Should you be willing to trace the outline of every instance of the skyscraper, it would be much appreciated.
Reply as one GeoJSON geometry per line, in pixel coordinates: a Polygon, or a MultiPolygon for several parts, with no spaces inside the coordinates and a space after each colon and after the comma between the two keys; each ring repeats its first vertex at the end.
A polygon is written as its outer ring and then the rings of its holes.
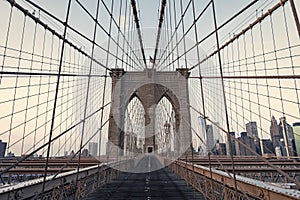
{"type": "Polygon", "coordinates": [[[217,139],[221,141],[222,143],[223,141],[221,138],[221,132],[219,127],[217,127],[221,125],[220,124],[219,122],[213,122],[215,123],[211,126],[213,126],[213,131],[214,139],[215,141],[214,142],[215,144],[217,139]]]}
{"type": "Polygon", "coordinates": [[[7,144],[6,142],[2,142],[2,140],[0,140],[0,158],[4,158],[7,144]]]}
{"type": "Polygon", "coordinates": [[[95,156],[93,157],[97,156],[98,144],[97,142],[90,142],[89,145],[89,151],[90,155],[95,156]]]}
{"type": "Polygon", "coordinates": [[[218,139],[216,142],[216,143],[213,153],[217,155],[225,155],[227,154],[226,147],[226,143],[220,143],[218,139]]]}
{"type": "Polygon", "coordinates": [[[241,137],[240,137],[237,139],[241,142],[237,143],[236,142],[236,146],[237,154],[243,156],[249,156],[254,155],[248,148],[249,148],[255,151],[256,149],[254,143],[254,139],[251,137],[247,136],[247,132],[241,132],[241,137]],[[246,144],[247,148],[245,146],[240,143],[246,144]]]}
{"type": "Polygon", "coordinates": [[[254,142],[255,149],[254,149],[258,154],[262,155],[262,151],[260,143],[260,138],[258,136],[257,123],[253,121],[254,122],[250,122],[246,124],[246,126],[247,136],[252,137],[254,142]]]}
{"type": "Polygon", "coordinates": [[[81,152],[82,157],[88,157],[89,156],[89,152],[88,149],[83,149],[82,154],[81,152]]]}
{"type": "Polygon", "coordinates": [[[293,123],[293,131],[294,135],[295,143],[296,148],[297,156],[300,156],[300,122],[295,122],[297,123],[293,123]]]}
{"type": "Polygon", "coordinates": [[[283,137],[284,146],[283,153],[284,156],[295,156],[297,155],[296,151],[294,135],[292,127],[286,122],[286,118],[281,116],[279,126],[279,131],[283,137]]]}
{"type": "Polygon", "coordinates": [[[275,154],[275,150],[272,142],[270,139],[262,139],[262,144],[263,144],[262,146],[264,154],[275,154]]]}
{"type": "Polygon", "coordinates": [[[282,141],[283,139],[282,131],[280,131],[280,127],[277,123],[277,121],[273,115],[271,119],[270,132],[271,138],[273,145],[273,146],[275,150],[275,155],[278,156],[282,156],[283,154],[284,145],[282,141]]]}
{"type": "Polygon", "coordinates": [[[231,138],[234,137],[235,137],[235,132],[230,132],[230,134],[232,137],[230,138],[232,149],[232,155],[237,155],[236,148],[236,143],[234,138],[231,138]]]}
{"type": "Polygon", "coordinates": [[[254,137],[252,138],[257,137],[258,137],[257,124],[256,122],[250,122],[246,124],[246,128],[247,134],[249,137],[254,137]]]}
{"type": "Polygon", "coordinates": [[[261,148],[261,144],[260,137],[259,139],[256,135],[253,139],[254,140],[254,144],[256,153],[259,153],[257,154],[262,155],[263,153],[263,149],[261,148]]]}
{"type": "Polygon", "coordinates": [[[277,121],[274,116],[272,116],[271,121],[270,130],[271,138],[274,148],[282,146],[280,144],[280,138],[282,138],[282,136],[279,131],[279,127],[277,123],[277,121]]]}
{"type": "Polygon", "coordinates": [[[211,125],[207,125],[206,131],[207,137],[206,136],[207,141],[206,139],[207,152],[211,151],[214,147],[215,142],[214,141],[213,126],[211,125]]]}

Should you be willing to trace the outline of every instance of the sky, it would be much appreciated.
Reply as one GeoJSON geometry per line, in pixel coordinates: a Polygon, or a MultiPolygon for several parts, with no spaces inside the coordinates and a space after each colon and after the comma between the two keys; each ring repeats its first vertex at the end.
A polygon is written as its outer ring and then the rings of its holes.
{"type": "MultiPolygon", "coordinates": [[[[10,149],[18,154],[31,151],[36,148],[34,142],[41,140],[39,145],[43,144],[48,140],[42,139],[49,133],[53,102],[55,91],[56,77],[50,76],[31,78],[27,76],[6,76],[1,80],[0,91],[0,139],[6,141],[10,140],[10,149]],[[32,96],[29,100],[25,96],[32,96]]],[[[264,63],[267,63],[268,75],[281,74],[287,75],[300,73],[299,48],[299,42],[290,8],[288,3],[285,10],[280,9],[272,16],[273,28],[275,35],[277,55],[274,55],[274,44],[272,39],[270,18],[261,23],[264,45],[262,44],[259,26],[255,27],[250,34],[249,32],[223,51],[221,55],[223,61],[225,75],[265,75],[264,63]],[[287,19],[289,33],[286,32],[284,19],[287,19]],[[262,45],[265,52],[271,52],[263,58],[262,45]],[[281,58],[278,63],[274,62],[274,56],[281,58]],[[264,59],[270,59],[270,62],[260,62],[264,59]],[[239,69],[233,68],[237,65],[241,65],[239,69]],[[241,51],[240,55],[236,53],[237,49],[241,51]],[[279,72],[274,66],[280,67],[279,72]],[[292,53],[293,59],[288,58],[292,53]],[[290,53],[288,46],[292,46],[290,53]]],[[[292,123],[300,120],[299,109],[299,97],[296,89],[300,84],[299,79],[291,80],[285,79],[280,81],[274,80],[227,81],[226,85],[228,112],[230,116],[230,129],[239,133],[245,130],[244,124],[250,121],[258,121],[260,132],[262,138],[270,137],[268,132],[270,115],[275,115],[277,119],[285,114],[289,114],[287,120],[292,123]],[[283,107],[281,97],[285,100],[283,107]],[[259,91],[264,95],[256,95],[259,91]]],[[[35,27],[35,23],[16,9],[12,11],[11,23],[9,23],[10,5],[5,1],[0,1],[0,62],[2,67],[1,71],[43,72],[47,71],[57,73],[58,69],[62,42],[39,26],[35,27]],[[22,41],[22,30],[24,26],[24,36],[22,41]],[[35,62],[29,62],[33,57],[35,62]],[[19,52],[21,45],[23,50],[19,52]]],[[[141,70],[139,64],[142,60],[139,42],[130,11],[130,1],[112,0],[100,0],[99,21],[95,42],[99,46],[95,48],[93,56],[103,65],[109,68],[122,67],[128,70],[141,70]],[[119,22],[124,35],[131,45],[126,45],[115,24],[119,22]],[[111,21],[110,15],[106,9],[111,10],[116,22],[111,21]],[[111,37],[107,36],[111,25],[111,37]],[[107,55],[108,48],[111,54],[107,55]]],[[[87,116],[93,112],[93,107],[100,107],[110,101],[110,80],[91,78],[89,91],[85,91],[88,84],[87,78],[63,77],[58,100],[59,107],[54,127],[54,136],[58,134],[80,120],[85,115],[87,116]]],[[[92,44],[89,40],[93,40],[94,22],[88,14],[79,6],[79,1],[93,17],[96,13],[97,1],[93,0],[78,1],[72,0],[68,25],[82,34],[84,38],[68,28],[66,38],[89,55],[92,55],[92,44]]],[[[136,0],[138,13],[146,59],[149,66],[149,56],[154,56],[160,5],[160,0],[136,0]]],[[[53,147],[58,149],[60,155],[67,151],[78,148],[82,131],[85,133],[83,143],[92,137],[86,133],[97,133],[91,140],[103,143],[101,151],[105,151],[108,124],[101,129],[103,137],[99,136],[99,123],[94,123],[101,118],[101,111],[89,119],[84,125],[80,125],[67,134],[64,138],[56,142],[53,147]]],[[[220,45],[224,43],[245,28],[263,13],[280,1],[278,0],[261,0],[252,7],[219,31],[220,45]]],[[[213,79],[204,81],[206,110],[212,120],[226,129],[224,102],[220,79],[213,79]]],[[[105,75],[105,68],[100,67],[85,56],[80,56],[77,51],[68,46],[65,48],[63,73],[88,74],[91,65],[91,73],[95,75],[105,75]]],[[[182,36],[183,29],[187,30],[193,22],[193,14],[190,6],[178,30],[169,46],[167,40],[174,33],[175,25],[174,19],[168,20],[170,15],[166,14],[162,33],[159,48],[158,60],[167,57],[163,52],[171,49],[182,36]]],[[[251,1],[231,0],[215,0],[217,23],[219,27],[251,1]]],[[[65,21],[68,1],[56,0],[47,1],[43,0],[32,1],[62,21],[65,21]]],[[[17,2],[62,35],[64,27],[46,14],[23,0],[17,0],[17,2]]],[[[214,30],[213,16],[211,6],[197,22],[198,41],[202,39],[214,30]]],[[[191,104],[203,113],[201,102],[199,80],[193,78],[190,82],[190,94],[191,104]]],[[[181,41],[178,46],[179,51],[173,51],[165,65],[184,52],[184,48],[189,49],[195,44],[196,39],[193,28],[185,37],[186,48],[181,41]]],[[[170,70],[179,67],[189,67],[194,65],[198,62],[197,53],[193,50],[187,54],[186,61],[183,56],[176,65],[162,66],[162,69],[170,70]]],[[[209,76],[220,75],[217,58],[216,56],[203,63],[202,74],[209,76]]],[[[216,42],[213,34],[200,45],[200,58],[204,58],[216,49],[216,42]]],[[[180,1],[176,0],[176,9],[172,1],[167,1],[166,13],[171,12],[173,18],[175,9],[177,24],[181,16],[180,1]]],[[[199,113],[191,111],[193,130],[202,130],[199,118],[199,113]]],[[[200,13],[207,4],[208,0],[194,1],[196,16],[200,13]]],[[[103,110],[104,121],[108,118],[109,106],[103,110]]],[[[192,70],[191,76],[199,76],[199,69],[192,70]]],[[[183,11],[190,1],[182,0],[183,11]]],[[[296,8],[300,9],[300,2],[295,0],[296,8]]],[[[216,136],[225,141],[224,136],[216,136]]]]}

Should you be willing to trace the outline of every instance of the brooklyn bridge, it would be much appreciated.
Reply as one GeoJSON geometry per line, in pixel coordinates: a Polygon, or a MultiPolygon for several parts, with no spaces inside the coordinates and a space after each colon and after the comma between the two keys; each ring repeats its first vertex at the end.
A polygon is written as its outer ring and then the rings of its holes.
{"type": "Polygon", "coordinates": [[[0,199],[156,199],[261,199],[268,200],[300,199],[300,25],[299,18],[300,2],[293,0],[254,0],[250,1],[228,0],[88,0],[43,1],[39,0],[2,0],[0,4],[0,199]]]}

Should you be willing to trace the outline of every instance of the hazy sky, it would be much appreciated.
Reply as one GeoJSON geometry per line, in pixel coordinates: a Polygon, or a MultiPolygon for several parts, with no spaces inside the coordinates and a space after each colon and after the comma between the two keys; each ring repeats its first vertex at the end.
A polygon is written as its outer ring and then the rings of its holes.
{"type": "MultiPolygon", "coordinates": [[[[268,18],[261,23],[262,29],[257,26],[230,46],[221,52],[224,70],[224,75],[231,76],[244,75],[283,75],[300,74],[300,46],[289,4],[284,9],[284,13],[281,7],[272,17],[272,21],[268,18]],[[273,40],[271,30],[275,32],[275,44],[273,40]],[[288,27],[288,34],[285,28],[286,23],[288,27]],[[263,53],[269,53],[263,58],[263,53]],[[274,49],[278,51],[275,56],[274,49]],[[275,58],[280,58],[277,63],[275,58]]],[[[0,90],[0,139],[10,142],[9,147],[13,151],[18,153],[35,150],[34,142],[41,140],[40,145],[47,142],[47,135],[50,129],[56,82],[56,76],[35,76],[31,78],[27,76],[16,77],[4,75],[1,81],[0,90]]],[[[227,95],[227,103],[231,130],[238,132],[245,131],[245,123],[252,120],[258,122],[260,137],[269,138],[269,127],[270,115],[274,115],[277,119],[286,113],[289,123],[300,121],[299,108],[299,79],[269,80],[231,80],[225,80],[225,88],[227,95]],[[282,106],[281,98],[285,100],[282,106]]],[[[13,8],[11,23],[9,23],[10,5],[5,1],[0,1],[0,59],[1,71],[38,72],[48,72],[57,73],[62,42],[38,25],[36,29],[35,23],[13,8]],[[24,28],[23,41],[22,38],[22,28],[24,28]],[[18,51],[22,46],[22,53],[18,51]]],[[[104,48],[96,47],[94,57],[104,66],[109,68],[120,67],[130,67],[122,64],[121,59],[133,65],[141,58],[140,49],[136,30],[123,33],[131,43],[130,48],[126,46],[123,52],[117,46],[125,43],[119,34],[116,25],[112,25],[111,35],[114,41],[110,40],[104,30],[109,31],[110,15],[106,10],[105,5],[110,10],[113,2],[113,15],[117,24],[120,19],[120,28],[127,30],[129,26],[135,26],[133,22],[129,25],[129,19],[133,20],[129,1],[119,0],[104,0],[100,2],[99,23],[102,28],[97,27],[96,43],[104,48]],[[128,53],[137,60],[132,61],[124,55],[128,53]],[[108,43],[110,43],[109,50],[113,55],[107,56],[108,43]],[[123,8],[121,14],[119,9],[121,3],[123,8]],[[138,58],[133,56],[133,52],[137,52],[138,58]]],[[[57,135],[82,119],[86,108],[86,116],[93,113],[94,108],[103,106],[102,97],[105,92],[104,105],[110,101],[110,79],[98,78],[91,78],[90,89],[86,91],[88,81],[87,77],[63,77],[61,81],[54,135],[57,135]],[[89,97],[86,107],[86,97],[88,93],[89,97]]],[[[146,58],[153,56],[156,39],[160,5],[160,0],[136,0],[146,58]]],[[[68,132],[63,138],[55,143],[53,153],[57,152],[61,155],[66,151],[78,148],[82,130],[84,130],[84,143],[88,140],[94,132],[97,136],[91,140],[103,143],[101,152],[105,149],[108,125],[104,126],[102,133],[103,137],[99,137],[100,111],[87,120],[84,129],[82,124],[68,132]]],[[[224,43],[245,28],[263,13],[280,1],[278,0],[261,0],[235,20],[234,20],[219,31],[220,43],[224,43]]],[[[204,82],[206,111],[210,118],[226,129],[224,121],[225,112],[220,79],[209,79],[204,82]]],[[[91,40],[94,32],[94,22],[83,10],[76,1],[72,0],[69,25],[91,40]]],[[[65,51],[63,72],[68,73],[85,75],[89,73],[90,59],[79,54],[77,50],[66,45],[65,51]]],[[[221,25],[250,2],[238,0],[216,0],[217,25],[221,25]]],[[[67,0],[34,0],[34,2],[61,20],[65,20],[67,5],[67,0]]],[[[214,29],[211,6],[197,22],[198,41],[202,39],[214,29]]],[[[63,34],[63,26],[23,0],[16,1],[59,33],[63,34]]],[[[199,83],[198,79],[191,79],[190,84],[190,94],[191,104],[203,114],[199,83]]],[[[68,29],[67,38],[90,55],[92,46],[90,42],[68,29]]],[[[219,76],[219,70],[217,57],[213,57],[202,64],[202,74],[208,76],[219,76]]],[[[174,31],[174,19],[171,26],[164,25],[159,48],[159,56],[166,49],[167,39],[174,31]]],[[[203,42],[200,46],[200,57],[203,58],[212,52],[216,47],[214,35],[203,42]]],[[[81,0],[82,5],[95,17],[97,0],[81,0]]],[[[188,68],[198,63],[197,55],[193,49],[186,57],[188,68]]],[[[193,130],[201,130],[198,112],[191,111],[193,130]]],[[[184,20],[185,32],[193,22],[193,14],[190,6],[184,20]]],[[[193,28],[185,39],[187,50],[195,44],[195,36],[193,28]]],[[[195,5],[196,17],[202,11],[208,0],[196,0],[195,5]]],[[[92,67],[92,75],[105,75],[105,69],[93,62],[92,67]]],[[[180,1],[176,0],[176,10],[177,24],[181,16],[180,1]]],[[[108,119],[109,105],[104,110],[104,116],[103,123],[108,119]]],[[[187,63],[182,57],[175,67],[181,67],[187,63]]],[[[170,8],[174,9],[173,1],[167,1],[166,12],[170,8]]],[[[183,11],[190,1],[182,0],[183,11]]],[[[192,71],[191,76],[199,76],[198,69],[192,71]]],[[[178,40],[182,35],[182,25],[178,30],[178,40]]],[[[179,46],[179,55],[183,53],[183,42],[179,46]]],[[[300,11],[300,2],[295,0],[296,6],[300,11]]],[[[172,45],[176,44],[174,37],[172,45]]]]}

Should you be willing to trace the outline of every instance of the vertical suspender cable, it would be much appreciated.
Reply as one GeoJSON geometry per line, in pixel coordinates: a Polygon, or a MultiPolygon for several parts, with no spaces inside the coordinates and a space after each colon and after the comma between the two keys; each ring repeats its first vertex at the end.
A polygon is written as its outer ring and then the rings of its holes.
{"type": "MultiPolygon", "coordinates": [[[[184,14],[183,9],[182,0],[180,0],[180,8],[182,24],[182,34],[183,44],[184,52],[186,52],[186,39],[185,41],[186,35],[184,21],[184,14]]],[[[184,59],[185,67],[183,68],[187,68],[188,64],[187,63],[187,55],[188,54],[184,53],[184,59]]],[[[191,2],[190,0],[189,4],[191,2]]],[[[181,43],[181,40],[180,41],[181,43]]]]}
{"type": "Polygon", "coordinates": [[[77,165],[76,184],[77,186],[78,181],[78,177],[80,165],[81,159],[81,150],[83,147],[83,138],[85,131],[86,124],[87,110],[89,99],[90,82],[93,64],[93,62],[92,58],[94,57],[95,43],[97,30],[97,26],[98,16],[100,4],[99,0],[97,2],[96,18],[94,26],[93,39],[91,54],[91,56],[89,70],[88,75],[89,73],[88,79],[86,93],[85,104],[83,117],[83,121],[81,133],[81,137],[79,149],[79,156],[77,165]]]}
{"type": "MultiPolygon", "coordinates": [[[[9,2],[11,3],[11,7],[9,17],[8,26],[6,36],[4,48],[2,63],[1,71],[3,70],[5,63],[6,54],[8,42],[10,33],[11,25],[12,16],[13,4],[15,2],[9,2]]],[[[2,78],[2,74],[0,74],[0,84],[1,86],[2,78]]],[[[9,143],[8,144],[9,146],[9,143]]]]}
{"type": "MultiPolygon", "coordinates": [[[[15,87],[14,91],[14,95],[13,99],[14,99],[12,107],[12,113],[10,121],[9,135],[8,139],[9,139],[8,143],[7,152],[9,152],[10,142],[11,134],[13,127],[13,118],[15,110],[16,102],[15,100],[17,96],[18,80],[19,76],[17,73],[16,78],[15,87]]],[[[20,71],[21,59],[23,48],[24,39],[25,31],[26,24],[27,14],[24,15],[24,20],[23,24],[22,33],[21,44],[19,53],[18,64],[18,68],[17,72],[19,72],[20,71]]],[[[1,84],[1,79],[0,81],[0,86],[1,84]]],[[[5,57],[5,54],[4,55],[5,57]]]]}
{"type": "MultiPolygon", "coordinates": [[[[23,131],[22,141],[21,150],[21,154],[23,154],[24,148],[24,143],[27,124],[28,120],[27,121],[29,106],[30,92],[31,88],[32,76],[29,76],[29,82],[27,88],[27,94],[25,110],[25,115],[23,131]]],[[[33,71],[33,67],[35,51],[36,51],[37,29],[37,22],[35,21],[34,33],[33,40],[33,44],[31,56],[30,65],[30,71],[33,71]]]]}
{"type": "Polygon", "coordinates": [[[44,177],[42,189],[42,193],[43,193],[45,189],[45,185],[47,174],[49,160],[52,137],[54,129],[54,124],[56,112],[57,100],[58,96],[60,79],[61,75],[64,53],[65,46],[65,42],[67,31],[68,24],[69,18],[70,13],[71,3],[72,0],[69,0],[67,9],[66,18],[64,25],[63,40],[61,51],[59,64],[59,68],[57,76],[56,88],[54,102],[52,116],[51,125],[48,143],[46,160],[45,167],[44,177]]]}
{"type": "Polygon", "coordinates": [[[238,193],[236,177],[234,167],[234,161],[232,151],[231,138],[229,126],[229,118],[227,108],[226,97],[225,92],[225,88],[223,76],[222,61],[221,59],[220,48],[219,40],[217,23],[216,18],[216,12],[215,7],[214,0],[210,0],[212,1],[213,20],[214,20],[215,33],[217,46],[218,56],[219,66],[221,78],[222,89],[224,105],[225,113],[226,117],[227,135],[227,141],[229,144],[229,153],[231,158],[232,164],[232,169],[234,181],[235,191],[236,198],[238,198],[238,193]]]}

